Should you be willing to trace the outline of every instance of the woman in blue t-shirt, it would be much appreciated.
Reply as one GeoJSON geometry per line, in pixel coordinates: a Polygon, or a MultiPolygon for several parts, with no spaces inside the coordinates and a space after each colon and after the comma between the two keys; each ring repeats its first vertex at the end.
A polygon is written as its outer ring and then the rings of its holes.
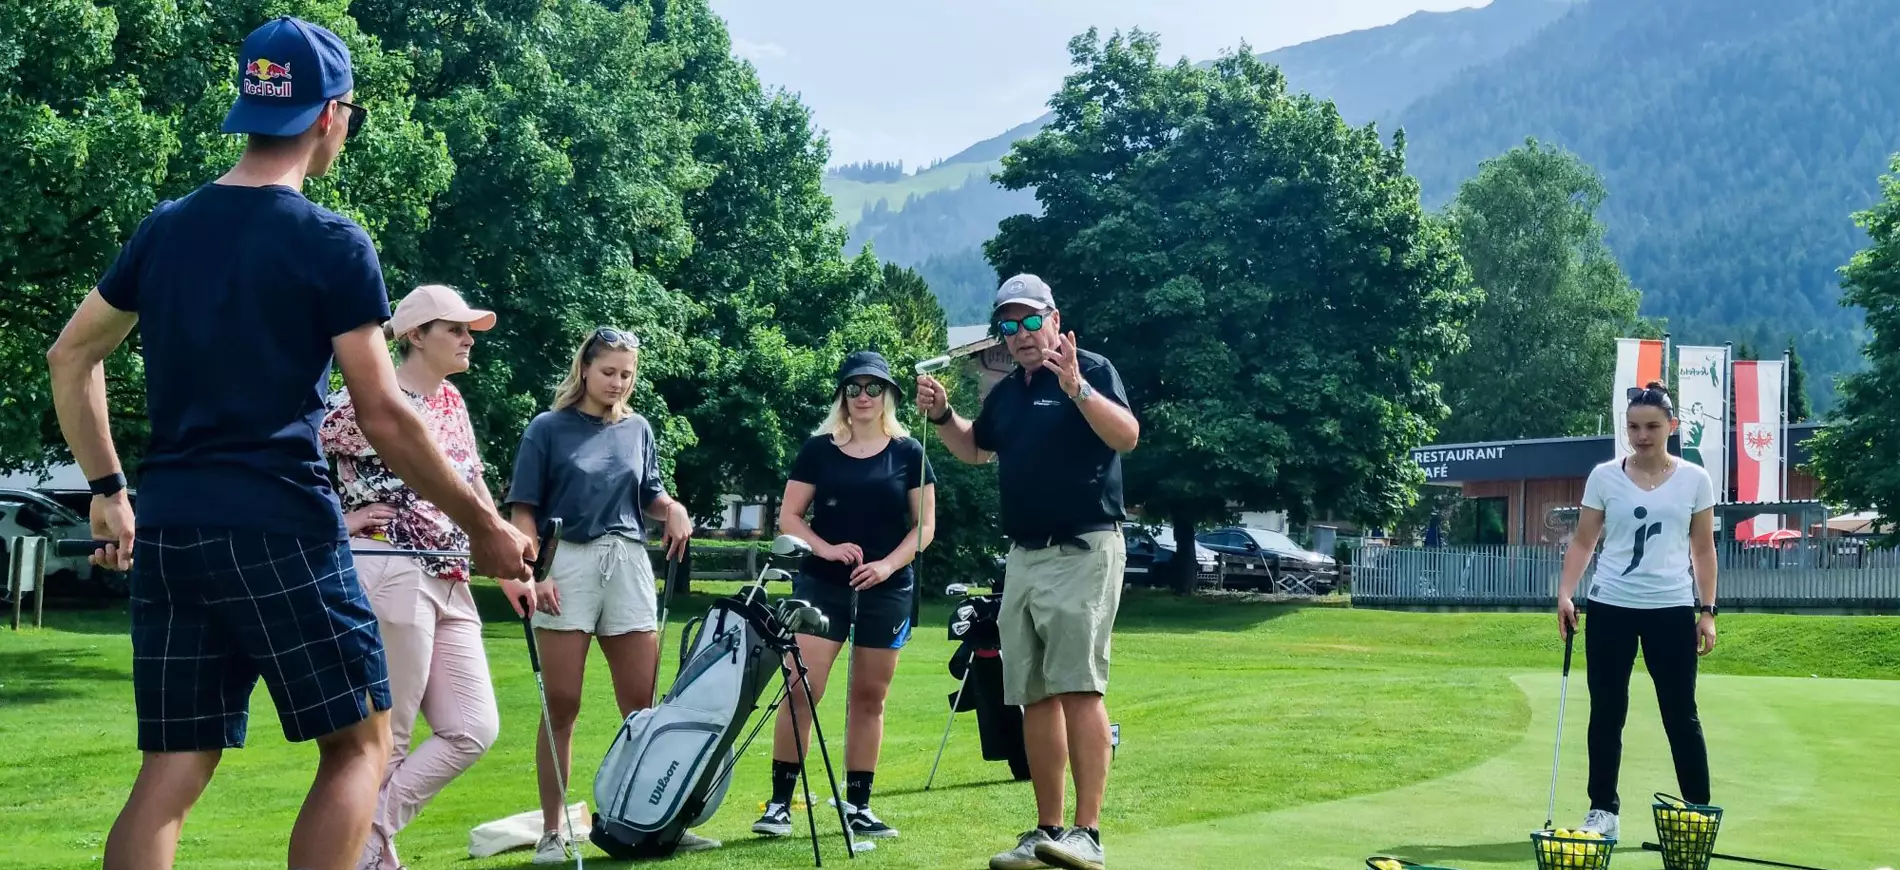
{"type": "Polygon", "coordinates": [[[792,832],[790,805],[799,772],[797,746],[807,746],[812,714],[799,715],[796,744],[790,703],[812,710],[824,694],[827,677],[847,638],[853,646],[847,702],[846,815],[853,832],[860,837],[892,837],[898,833],[871,813],[868,803],[883,732],[883,707],[902,646],[909,640],[915,584],[911,563],[934,535],[934,479],[921,446],[896,419],[897,387],[883,356],[866,350],[847,356],[836,377],[837,388],[828,418],[800,450],[785,488],[779,518],[781,531],[804,538],[814,549],[793,581],[793,596],[810,602],[828,616],[829,631],[824,635],[799,634],[798,641],[815,697],[808,704],[798,689],[780,710],[775,729],[772,797],[754,832],[781,837],[792,832]]]}
{"type": "Polygon", "coordinates": [[[1678,425],[1671,399],[1660,382],[1629,390],[1626,433],[1633,455],[1596,466],[1586,482],[1579,524],[1566,554],[1558,599],[1561,632],[1567,637],[1579,622],[1573,598],[1601,535],[1603,545],[1589,589],[1585,649],[1591,710],[1588,732],[1590,808],[1581,829],[1617,836],[1619,804],[1617,785],[1630,678],[1640,643],[1654,686],[1683,799],[1704,805],[1710,801],[1709,764],[1694,697],[1698,658],[1715,648],[1716,559],[1713,532],[1714,491],[1705,469],[1667,453],[1665,444],[1678,425]]]}

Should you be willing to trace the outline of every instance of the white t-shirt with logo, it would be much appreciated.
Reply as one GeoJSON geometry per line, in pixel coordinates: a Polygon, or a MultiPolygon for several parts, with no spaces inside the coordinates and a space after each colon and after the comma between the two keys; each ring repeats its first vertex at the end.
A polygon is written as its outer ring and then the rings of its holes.
{"type": "Polygon", "coordinates": [[[1615,606],[1645,609],[1695,605],[1695,596],[1690,548],[1690,523],[1693,515],[1715,504],[1711,476],[1700,465],[1677,458],[1675,471],[1655,490],[1644,491],[1631,480],[1617,459],[1596,466],[1587,480],[1581,505],[1605,512],[1602,545],[1588,598],[1615,606]]]}

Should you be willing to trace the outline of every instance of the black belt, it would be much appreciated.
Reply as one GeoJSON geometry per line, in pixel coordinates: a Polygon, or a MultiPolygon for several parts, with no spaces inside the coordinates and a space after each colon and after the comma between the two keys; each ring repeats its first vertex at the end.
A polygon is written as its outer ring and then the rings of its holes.
{"type": "Polygon", "coordinates": [[[1025,537],[1012,536],[1012,543],[1027,550],[1039,550],[1070,543],[1075,543],[1087,549],[1089,546],[1082,536],[1087,534],[1108,531],[1118,531],[1121,524],[1114,521],[1082,525],[1066,533],[1025,537]]]}

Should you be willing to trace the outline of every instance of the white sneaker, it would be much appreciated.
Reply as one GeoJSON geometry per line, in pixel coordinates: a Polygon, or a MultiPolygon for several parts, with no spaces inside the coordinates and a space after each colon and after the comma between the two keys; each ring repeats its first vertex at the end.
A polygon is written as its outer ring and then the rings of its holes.
{"type": "Polygon", "coordinates": [[[703,837],[689,830],[682,832],[682,837],[675,849],[676,853],[682,853],[715,849],[722,846],[721,841],[703,837]]]}
{"type": "Polygon", "coordinates": [[[569,859],[568,844],[563,834],[558,831],[549,831],[544,833],[537,844],[532,863],[537,865],[566,863],[569,859]]]}
{"type": "Polygon", "coordinates": [[[1020,835],[1018,845],[1014,848],[991,857],[989,864],[990,870],[1038,870],[1051,866],[1037,855],[1037,846],[1056,842],[1047,833],[1038,827],[1020,835]]]}
{"type": "Polygon", "coordinates": [[[1035,848],[1036,855],[1050,866],[1072,870],[1104,870],[1104,851],[1100,844],[1082,829],[1070,828],[1060,840],[1040,842],[1035,848]]]}
{"type": "Polygon", "coordinates": [[[1606,838],[1617,838],[1619,823],[1617,815],[1603,810],[1593,809],[1588,812],[1580,830],[1593,831],[1600,834],[1606,838]]]}

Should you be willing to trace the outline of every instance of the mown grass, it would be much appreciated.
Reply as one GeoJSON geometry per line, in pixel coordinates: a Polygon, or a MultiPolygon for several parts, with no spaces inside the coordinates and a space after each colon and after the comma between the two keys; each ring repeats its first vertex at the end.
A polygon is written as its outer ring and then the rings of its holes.
{"type": "MultiPolygon", "coordinates": [[[[1103,825],[1118,866],[1323,868],[1399,846],[1454,866],[1533,867],[1525,832],[1542,821],[1561,649],[1553,616],[1537,614],[1422,614],[1177,599],[1162,593],[1130,592],[1117,627],[1110,711],[1123,730],[1103,825]]],[[[1830,867],[1870,867],[1883,857],[1879,820],[1900,817],[1892,772],[1900,767],[1895,715],[1900,707],[1900,618],[1724,615],[1721,648],[1704,662],[1704,714],[1723,794],[1740,826],[1735,842],[1780,848],[1779,859],[1830,867]],[[1758,816],[1800,820],[1770,840],[1758,816]]],[[[45,630],[0,634],[0,825],[10,835],[0,867],[93,867],[136,768],[124,612],[54,612],[45,630]]],[[[931,604],[893,688],[874,805],[903,835],[860,857],[854,867],[977,868],[1034,820],[1029,784],[1010,782],[1005,765],[980,760],[973,720],[960,716],[933,791],[922,792],[955,683],[947,673],[946,605],[931,604]]],[[[539,706],[519,627],[494,596],[485,594],[486,634],[503,715],[502,737],[481,762],[432,804],[398,842],[410,868],[527,866],[524,852],[473,861],[466,854],[469,828],[533,806],[532,744],[539,706]]],[[[179,867],[276,867],[313,767],[314,748],[284,743],[262,687],[253,700],[250,747],[227,754],[218,777],[188,824],[179,867]]],[[[738,766],[730,796],[705,833],[726,841],[726,849],[673,859],[682,868],[810,867],[809,842],[759,840],[746,831],[767,791],[768,747],[761,740],[738,766]]],[[[1640,809],[1648,792],[1675,787],[1640,667],[1627,742],[1625,799],[1640,809]]],[[[599,653],[591,660],[570,800],[591,799],[592,772],[618,723],[599,653]]],[[[1572,675],[1559,824],[1580,819],[1586,691],[1572,675]]],[[[681,623],[731,584],[708,584],[672,609],[671,647],[681,623]]],[[[824,722],[835,762],[842,763],[842,710],[827,703],[824,722]]],[[[1616,866],[1649,870],[1661,860],[1639,852],[1618,855],[1616,866]]],[[[846,861],[832,820],[826,864],[846,861]]],[[[830,791],[814,758],[814,791],[822,802],[830,791]]]]}

